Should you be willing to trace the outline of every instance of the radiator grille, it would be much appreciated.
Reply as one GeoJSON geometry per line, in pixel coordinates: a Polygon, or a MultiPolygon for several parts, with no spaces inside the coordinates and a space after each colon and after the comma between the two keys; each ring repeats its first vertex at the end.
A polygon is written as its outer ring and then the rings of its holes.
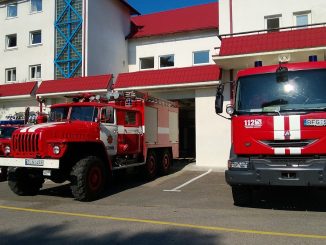
{"type": "Polygon", "coordinates": [[[262,143],[271,147],[275,148],[282,147],[280,148],[297,147],[306,147],[316,141],[312,139],[308,139],[309,140],[282,140],[264,141],[259,141],[262,143]]]}
{"type": "Polygon", "coordinates": [[[13,135],[13,149],[15,152],[22,153],[35,153],[39,151],[39,134],[33,133],[23,133],[25,134],[19,133],[21,134],[17,134],[13,135]]]}

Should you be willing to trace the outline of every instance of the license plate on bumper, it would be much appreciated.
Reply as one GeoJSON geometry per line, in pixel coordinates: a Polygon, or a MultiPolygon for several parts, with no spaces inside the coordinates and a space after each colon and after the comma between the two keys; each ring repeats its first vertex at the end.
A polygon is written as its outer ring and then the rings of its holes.
{"type": "Polygon", "coordinates": [[[35,159],[17,158],[0,158],[0,167],[2,166],[15,167],[22,167],[35,168],[54,169],[59,169],[59,159],[35,159]]]}

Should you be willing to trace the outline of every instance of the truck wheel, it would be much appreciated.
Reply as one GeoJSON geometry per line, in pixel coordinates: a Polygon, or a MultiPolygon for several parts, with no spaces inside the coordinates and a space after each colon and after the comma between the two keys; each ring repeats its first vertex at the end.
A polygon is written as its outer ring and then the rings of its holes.
{"type": "Polygon", "coordinates": [[[8,168],[8,184],[11,190],[16,194],[22,196],[32,195],[36,195],[42,187],[43,183],[44,183],[44,179],[42,175],[38,175],[26,168],[8,168]]]}
{"type": "Polygon", "coordinates": [[[161,154],[160,169],[160,174],[163,175],[167,175],[169,172],[171,168],[172,162],[172,156],[169,150],[165,149],[167,150],[164,150],[162,156],[161,154]]]}
{"type": "Polygon", "coordinates": [[[0,182],[8,180],[7,179],[7,167],[1,167],[0,172],[1,172],[0,175],[0,182]]]}
{"type": "Polygon", "coordinates": [[[234,203],[234,205],[239,206],[247,206],[251,204],[252,202],[252,190],[250,187],[246,186],[232,186],[232,192],[234,203]]]}
{"type": "Polygon", "coordinates": [[[102,161],[98,158],[94,156],[90,156],[79,161],[73,166],[71,173],[71,189],[72,193],[76,200],[83,201],[91,201],[97,199],[103,191],[106,181],[106,175],[107,177],[106,169],[102,161]]]}
{"type": "Polygon", "coordinates": [[[158,165],[157,167],[157,158],[155,153],[156,152],[152,150],[148,152],[145,166],[144,167],[144,171],[146,179],[151,180],[152,180],[156,177],[158,165]]]}

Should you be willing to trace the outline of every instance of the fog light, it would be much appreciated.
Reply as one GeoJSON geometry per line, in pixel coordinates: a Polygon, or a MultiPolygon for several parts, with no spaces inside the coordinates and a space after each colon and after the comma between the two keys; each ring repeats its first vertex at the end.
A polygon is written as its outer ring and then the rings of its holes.
{"type": "Polygon", "coordinates": [[[4,151],[5,155],[9,155],[11,151],[10,146],[6,146],[4,149],[4,151]]]}
{"type": "Polygon", "coordinates": [[[58,146],[54,146],[53,148],[53,152],[56,156],[57,155],[60,153],[60,147],[58,146]]]}

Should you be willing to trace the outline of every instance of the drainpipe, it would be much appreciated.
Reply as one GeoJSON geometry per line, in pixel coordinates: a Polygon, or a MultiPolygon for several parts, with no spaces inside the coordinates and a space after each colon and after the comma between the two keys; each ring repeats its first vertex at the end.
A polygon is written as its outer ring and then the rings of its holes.
{"type": "Polygon", "coordinates": [[[229,8],[230,24],[230,34],[233,34],[233,4],[232,0],[229,0],[229,8]]]}

